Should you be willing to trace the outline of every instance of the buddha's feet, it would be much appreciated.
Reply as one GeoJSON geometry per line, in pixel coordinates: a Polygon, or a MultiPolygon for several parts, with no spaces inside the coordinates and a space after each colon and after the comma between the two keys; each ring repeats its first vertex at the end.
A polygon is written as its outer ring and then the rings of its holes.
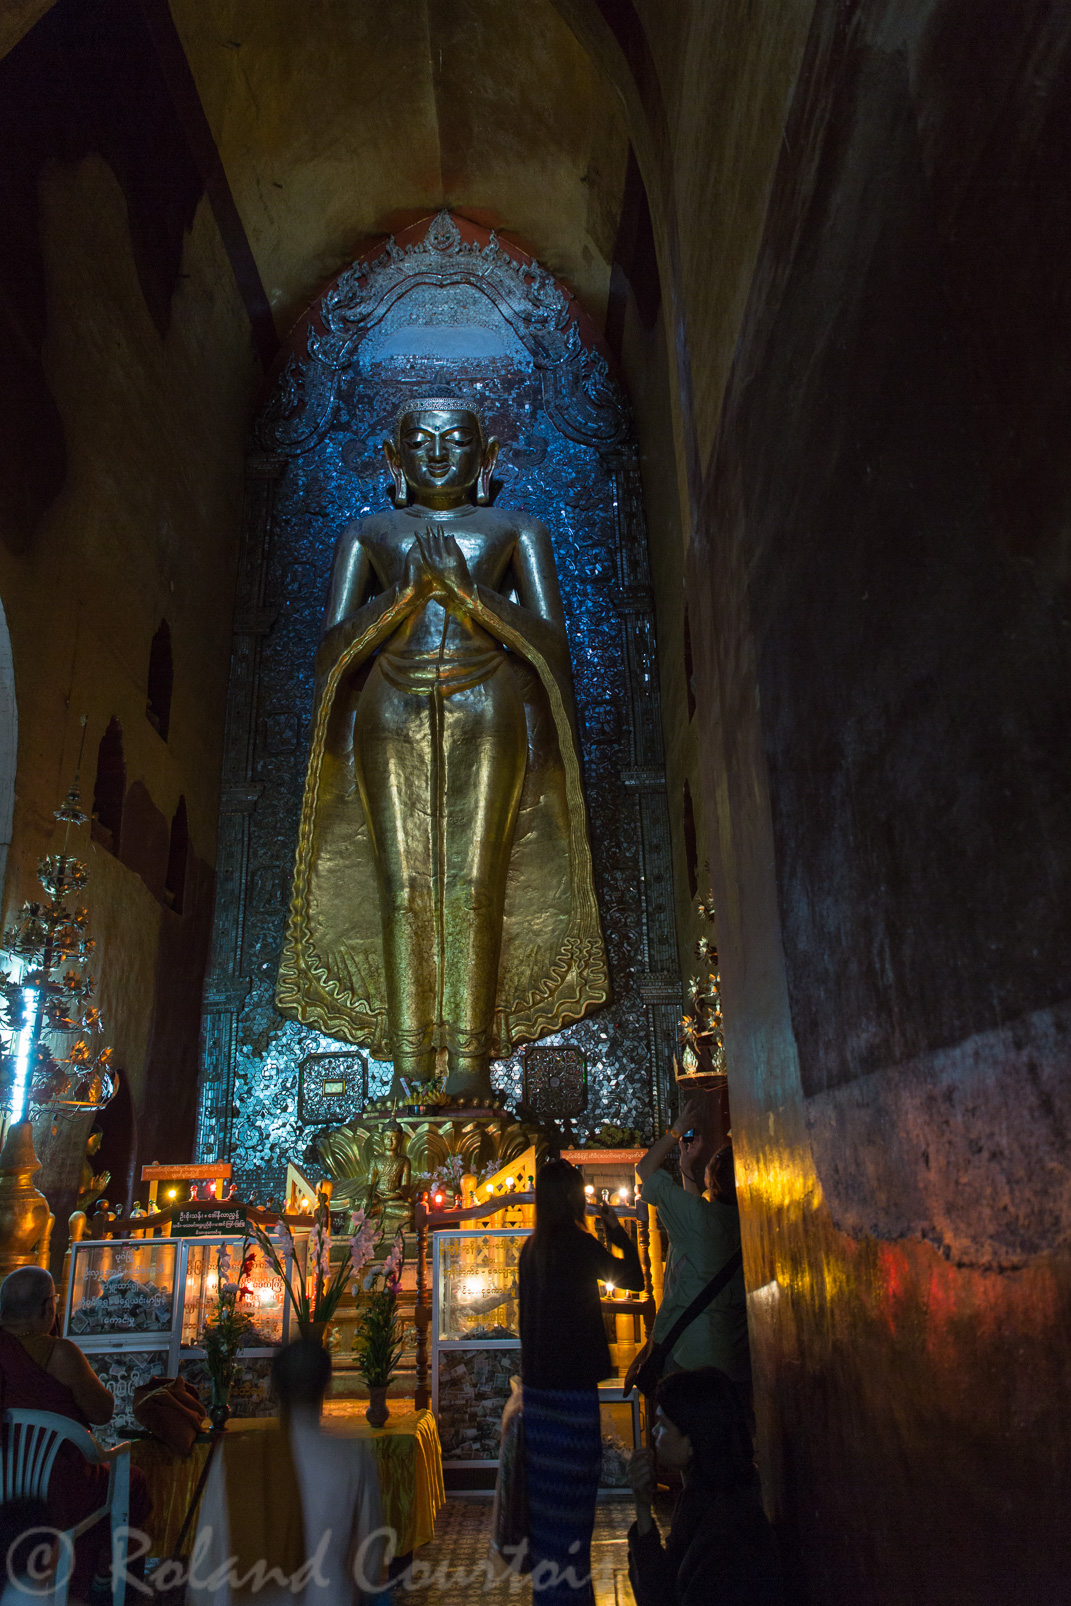
{"type": "Polygon", "coordinates": [[[436,1054],[434,1050],[411,1054],[394,1054],[394,1072],[391,1089],[391,1097],[404,1098],[407,1086],[412,1087],[422,1084],[431,1084],[436,1078],[436,1054]]]}
{"type": "Polygon", "coordinates": [[[490,1098],[492,1093],[489,1062],[486,1056],[467,1056],[450,1054],[448,1062],[448,1073],[444,1089],[445,1095],[475,1097],[486,1103],[490,1098]]]}

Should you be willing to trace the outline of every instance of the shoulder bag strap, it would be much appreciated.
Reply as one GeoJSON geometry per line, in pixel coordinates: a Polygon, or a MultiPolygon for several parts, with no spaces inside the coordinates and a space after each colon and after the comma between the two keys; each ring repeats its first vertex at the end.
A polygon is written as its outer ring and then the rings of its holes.
{"type": "Polygon", "coordinates": [[[652,1349],[651,1358],[660,1368],[666,1357],[671,1353],[684,1331],[702,1313],[742,1266],[742,1250],[737,1248],[715,1276],[703,1289],[676,1320],[667,1335],[652,1349]]]}

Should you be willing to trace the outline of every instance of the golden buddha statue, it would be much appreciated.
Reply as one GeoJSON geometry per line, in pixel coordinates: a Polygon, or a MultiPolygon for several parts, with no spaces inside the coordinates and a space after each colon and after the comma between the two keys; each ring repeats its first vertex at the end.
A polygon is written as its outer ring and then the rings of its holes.
{"type": "Polygon", "coordinates": [[[489,1060],[580,1017],[609,998],[606,960],[593,886],[576,732],[568,646],[549,532],[527,513],[490,505],[490,481],[498,449],[472,403],[434,397],[406,404],[384,449],[395,485],[395,507],[349,524],[338,542],[317,667],[317,695],[287,932],[276,998],[281,1011],[393,1061],[396,1080],[430,1081],[445,1055],[446,1093],[490,1095],[489,1060]]]}
{"type": "Polygon", "coordinates": [[[413,1202],[417,1192],[412,1183],[412,1164],[405,1151],[405,1133],[398,1123],[392,1121],[378,1138],[375,1148],[374,1192],[377,1198],[372,1213],[379,1219],[385,1244],[398,1229],[408,1230],[412,1223],[413,1202]]]}
{"type": "Polygon", "coordinates": [[[105,1170],[98,1174],[94,1174],[93,1165],[103,1141],[103,1130],[95,1125],[86,1142],[85,1158],[81,1169],[77,1197],[77,1209],[88,1212],[91,1205],[104,1193],[111,1179],[111,1171],[105,1170]]]}

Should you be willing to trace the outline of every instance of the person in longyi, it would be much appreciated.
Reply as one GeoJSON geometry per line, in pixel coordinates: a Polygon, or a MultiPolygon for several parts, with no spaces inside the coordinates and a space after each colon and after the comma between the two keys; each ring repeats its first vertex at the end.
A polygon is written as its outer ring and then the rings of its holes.
{"type": "MultiPolygon", "coordinates": [[[[0,1409],[29,1409],[56,1413],[88,1428],[110,1422],[114,1412],[113,1395],[101,1382],[78,1346],[71,1340],[53,1336],[56,1314],[56,1294],[52,1276],[41,1267],[25,1266],[9,1273],[0,1286],[0,1409]]],[[[88,1464],[74,1445],[64,1443],[58,1452],[48,1490],[49,1519],[64,1530],[100,1507],[107,1493],[108,1467],[88,1464]]],[[[109,1523],[101,1521],[77,1542],[70,1592],[81,1600],[111,1587],[104,1583],[111,1562],[109,1523]]],[[[130,1467],[130,1527],[144,1530],[152,1508],[143,1472],[130,1467]]]]}
{"type": "Polygon", "coordinates": [[[611,1250],[585,1229],[586,1207],[583,1173],[562,1158],[547,1161],[536,1175],[536,1227],[522,1248],[519,1266],[520,1322],[525,1458],[533,1598],[541,1606],[594,1606],[590,1551],[602,1457],[602,1443],[598,1383],[613,1373],[600,1303],[600,1279],[639,1293],[645,1282],[637,1249],[607,1203],[599,1214],[611,1250]]]}
{"type": "Polygon", "coordinates": [[[189,1595],[191,1606],[222,1606],[255,1601],[262,1606],[353,1606],[357,1602],[386,1606],[387,1596],[380,1591],[385,1548],[375,1456],[367,1442],[322,1431],[322,1405],[331,1374],[331,1357],[320,1344],[303,1338],[277,1351],[272,1364],[272,1389],[280,1411],[279,1423],[263,1430],[225,1434],[206,1481],[192,1556],[189,1595]]]}

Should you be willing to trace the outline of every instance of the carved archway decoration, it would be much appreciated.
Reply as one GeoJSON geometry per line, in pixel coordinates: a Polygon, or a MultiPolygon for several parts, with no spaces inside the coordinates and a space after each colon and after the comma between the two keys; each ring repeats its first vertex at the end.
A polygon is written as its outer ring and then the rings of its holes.
{"type": "Polygon", "coordinates": [[[381,256],[357,262],[337,279],[318,303],[320,328],[308,323],[304,354],[291,352],[256,430],[262,448],[291,455],[312,450],[323,440],[339,405],[342,378],[353,362],[359,345],[402,299],[421,289],[441,291],[464,285],[484,294],[529,352],[540,376],[546,414],[569,440],[605,451],[622,446],[629,434],[628,409],[602,353],[581,341],[574,305],[547,270],[504,249],[493,232],[487,245],[463,240],[460,228],[447,211],[438,214],[421,240],[401,248],[392,236],[381,256]]]}
{"type": "MultiPolygon", "coordinates": [[[[610,1004],[542,1040],[584,1055],[590,1095],[584,1121],[592,1131],[609,1122],[650,1131],[667,1100],[682,996],[677,956],[653,611],[640,480],[629,411],[589,316],[542,266],[469,221],[441,214],[359,259],[326,289],[298,326],[256,421],[247,461],[246,523],[238,586],[220,823],[214,948],[205,997],[199,1155],[233,1160],[239,1180],[260,1196],[282,1185],[287,1159],[314,1161],[313,1141],[388,1089],[391,1066],[276,1011],[275,985],[289,896],[314,695],[313,661],[336,538],[349,521],[386,505],[389,483],[380,443],[404,400],[412,394],[473,394],[502,445],[493,490],[504,504],[527,508],[551,530],[570,642],[592,856],[613,992],[610,1004]]],[[[493,1066],[496,1093],[511,1107],[523,1098],[521,1049],[493,1066]]]]}

